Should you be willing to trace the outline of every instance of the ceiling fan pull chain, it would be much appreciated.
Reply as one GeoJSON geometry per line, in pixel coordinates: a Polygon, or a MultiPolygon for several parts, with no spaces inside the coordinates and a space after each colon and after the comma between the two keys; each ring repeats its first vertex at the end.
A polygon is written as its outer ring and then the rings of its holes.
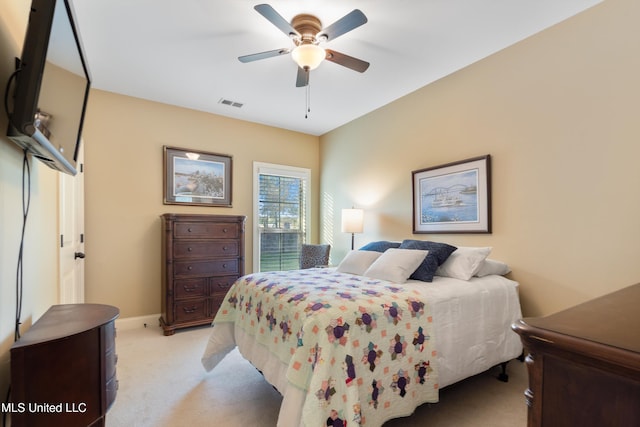
{"type": "Polygon", "coordinates": [[[305,119],[309,118],[308,117],[308,113],[310,113],[310,88],[309,71],[306,71],[308,76],[307,79],[308,83],[306,87],[306,94],[305,119]]]}

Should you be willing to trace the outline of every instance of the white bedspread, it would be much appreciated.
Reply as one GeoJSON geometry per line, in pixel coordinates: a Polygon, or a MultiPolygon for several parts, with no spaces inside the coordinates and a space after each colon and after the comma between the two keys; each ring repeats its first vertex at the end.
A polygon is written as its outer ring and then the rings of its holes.
{"type": "MultiPolygon", "coordinates": [[[[518,283],[501,276],[475,277],[468,281],[436,276],[432,283],[410,281],[402,286],[416,291],[430,301],[434,335],[436,339],[439,387],[443,388],[460,380],[484,371],[500,363],[513,359],[522,353],[522,345],[518,336],[511,330],[510,325],[521,317],[517,288],[518,283]]],[[[277,426],[282,427],[301,427],[301,413],[307,393],[299,388],[291,386],[286,379],[287,365],[269,353],[263,345],[259,344],[232,323],[218,323],[213,329],[202,360],[205,370],[211,370],[237,345],[242,355],[264,374],[265,378],[284,395],[277,426]]]]}

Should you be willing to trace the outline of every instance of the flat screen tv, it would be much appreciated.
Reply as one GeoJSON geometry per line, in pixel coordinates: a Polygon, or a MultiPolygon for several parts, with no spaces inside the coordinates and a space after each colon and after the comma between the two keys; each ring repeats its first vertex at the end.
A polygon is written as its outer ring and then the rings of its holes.
{"type": "Polygon", "coordinates": [[[32,0],[30,14],[21,57],[17,62],[18,66],[12,99],[13,109],[9,115],[8,137],[50,167],[72,175],[76,174],[76,165],[86,107],[91,84],[91,80],[78,30],[76,18],[70,0],[32,0]]]}

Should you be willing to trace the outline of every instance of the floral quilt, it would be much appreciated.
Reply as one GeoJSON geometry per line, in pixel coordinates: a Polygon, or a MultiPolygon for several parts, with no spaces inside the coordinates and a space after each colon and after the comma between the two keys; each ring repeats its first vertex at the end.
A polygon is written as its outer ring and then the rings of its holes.
{"type": "Polygon", "coordinates": [[[302,419],[305,426],[381,426],[387,419],[411,414],[416,406],[423,402],[438,402],[437,371],[429,303],[418,294],[393,283],[319,268],[314,269],[251,274],[240,278],[229,291],[213,323],[233,322],[265,346],[288,366],[287,381],[307,392],[302,419]]]}

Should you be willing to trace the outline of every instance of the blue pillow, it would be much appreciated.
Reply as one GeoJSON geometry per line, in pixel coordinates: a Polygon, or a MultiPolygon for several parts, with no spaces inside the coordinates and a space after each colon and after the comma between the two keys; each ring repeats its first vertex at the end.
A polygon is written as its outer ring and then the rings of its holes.
{"type": "Polygon", "coordinates": [[[406,239],[400,244],[400,249],[411,249],[428,250],[428,254],[422,263],[410,277],[412,279],[428,282],[432,282],[438,266],[445,262],[447,259],[457,248],[448,244],[428,241],[406,239]]]}
{"type": "Polygon", "coordinates": [[[359,250],[382,252],[384,252],[390,248],[400,248],[400,242],[380,241],[374,241],[376,242],[371,242],[360,248],[359,250]]]}

